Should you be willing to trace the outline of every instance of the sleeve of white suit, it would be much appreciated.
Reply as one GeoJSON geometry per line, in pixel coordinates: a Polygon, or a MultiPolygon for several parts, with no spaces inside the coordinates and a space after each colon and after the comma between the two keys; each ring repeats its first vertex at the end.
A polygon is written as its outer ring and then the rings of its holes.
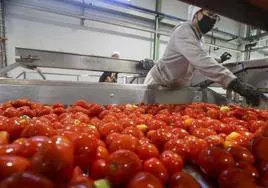
{"type": "Polygon", "coordinates": [[[203,49],[200,43],[193,30],[189,27],[181,27],[177,28],[173,35],[173,40],[175,40],[175,48],[174,50],[183,55],[194,67],[200,71],[200,73],[207,77],[209,79],[216,82],[221,84],[225,87],[227,87],[231,81],[235,79],[236,77],[233,73],[226,68],[220,64],[213,58],[209,56],[207,52],[203,49]]]}

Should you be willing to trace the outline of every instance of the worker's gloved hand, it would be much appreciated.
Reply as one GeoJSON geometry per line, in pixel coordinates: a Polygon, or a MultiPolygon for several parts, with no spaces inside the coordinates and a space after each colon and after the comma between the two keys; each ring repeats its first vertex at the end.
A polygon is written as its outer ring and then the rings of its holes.
{"type": "Polygon", "coordinates": [[[228,89],[234,90],[233,91],[238,93],[242,96],[246,98],[247,104],[251,105],[252,106],[259,106],[262,98],[266,98],[265,97],[261,92],[257,91],[257,89],[251,85],[247,83],[246,83],[241,80],[237,78],[237,79],[234,80],[229,84],[228,89]]]}
{"type": "Polygon", "coordinates": [[[226,52],[222,54],[220,58],[221,62],[222,63],[230,59],[231,59],[232,55],[230,53],[226,52]]]}
{"type": "Polygon", "coordinates": [[[150,70],[154,65],[155,64],[153,60],[149,59],[143,59],[145,60],[141,60],[138,64],[138,67],[145,70],[150,70]]]}

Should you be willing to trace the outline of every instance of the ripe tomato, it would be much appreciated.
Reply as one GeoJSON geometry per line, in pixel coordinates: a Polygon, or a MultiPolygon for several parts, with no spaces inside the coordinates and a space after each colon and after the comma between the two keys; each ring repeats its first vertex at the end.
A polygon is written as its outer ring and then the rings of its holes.
{"type": "Polygon", "coordinates": [[[261,160],[268,161],[268,152],[265,151],[268,151],[268,137],[256,137],[253,141],[252,148],[252,152],[256,158],[257,160],[261,160]]]}
{"type": "Polygon", "coordinates": [[[245,170],[238,168],[228,168],[220,174],[218,181],[221,188],[227,188],[234,187],[234,185],[238,188],[253,188],[257,187],[254,177],[252,177],[250,173],[249,173],[245,170]]]}
{"type": "Polygon", "coordinates": [[[120,125],[121,125],[125,128],[134,126],[135,124],[133,120],[127,117],[120,119],[119,120],[120,125]]]}
{"type": "Polygon", "coordinates": [[[136,152],[140,158],[144,160],[150,158],[154,157],[158,157],[159,156],[159,152],[157,148],[154,144],[148,143],[141,143],[140,145],[139,143],[136,149],[136,152]]]}
{"type": "Polygon", "coordinates": [[[169,150],[174,152],[183,157],[186,157],[188,148],[185,141],[181,139],[173,139],[169,141],[165,144],[164,149],[165,150],[169,150]]]}
{"type": "Polygon", "coordinates": [[[141,162],[139,158],[134,152],[127,150],[118,150],[110,154],[109,158],[107,162],[107,176],[110,181],[115,184],[123,184],[128,182],[130,178],[142,169],[142,167],[141,162]]]}
{"type": "Polygon", "coordinates": [[[172,175],[171,179],[169,181],[169,187],[172,188],[201,188],[200,184],[189,174],[185,172],[181,171],[183,172],[178,172],[172,175]]]}
{"type": "Polygon", "coordinates": [[[18,110],[13,107],[10,107],[4,110],[6,111],[3,112],[3,116],[8,117],[18,117],[19,115],[19,114],[18,110]]]}
{"type": "Polygon", "coordinates": [[[107,160],[109,156],[109,152],[108,151],[105,147],[101,146],[98,146],[96,152],[96,159],[102,159],[107,160]]]}
{"type": "Polygon", "coordinates": [[[90,164],[94,161],[96,155],[96,151],[98,146],[98,140],[95,136],[82,133],[79,136],[75,141],[74,145],[75,149],[74,148],[75,160],[75,164],[79,166],[82,169],[88,168],[90,164]]]}
{"type": "Polygon", "coordinates": [[[3,131],[7,131],[9,133],[10,139],[11,140],[13,140],[19,138],[21,135],[21,133],[26,125],[28,124],[29,120],[27,119],[22,119],[18,117],[15,117],[7,119],[4,123],[6,126],[5,125],[5,129],[3,129],[3,131]]]}
{"type": "Polygon", "coordinates": [[[186,146],[186,154],[188,158],[194,162],[196,162],[198,160],[198,156],[201,151],[206,148],[207,148],[207,143],[202,139],[200,139],[194,136],[186,136],[183,141],[185,142],[186,146]]]}
{"type": "Polygon", "coordinates": [[[259,178],[260,175],[257,169],[255,168],[257,167],[252,166],[254,165],[246,162],[238,162],[237,164],[236,162],[236,167],[241,168],[239,169],[243,169],[250,173],[252,176],[252,177],[257,178],[259,178]]]}
{"type": "Polygon", "coordinates": [[[106,137],[105,142],[107,145],[110,145],[113,140],[117,138],[120,134],[118,133],[112,133],[110,134],[106,137]]]}
{"type": "Polygon", "coordinates": [[[167,183],[169,175],[168,174],[167,168],[164,165],[162,161],[157,158],[150,158],[144,162],[143,170],[152,174],[158,178],[160,179],[163,184],[167,183]]]}
{"type": "Polygon", "coordinates": [[[198,162],[200,166],[205,173],[210,176],[217,176],[223,171],[230,167],[231,167],[235,166],[235,162],[231,154],[226,151],[223,149],[216,147],[212,147],[201,151],[200,155],[199,153],[199,158],[198,162]]]}
{"type": "Polygon", "coordinates": [[[88,107],[89,109],[89,105],[87,101],[83,100],[77,100],[74,104],[74,105],[82,107],[87,109],[88,107]]]}
{"type": "Polygon", "coordinates": [[[221,136],[217,135],[211,135],[213,136],[209,136],[204,139],[208,144],[208,146],[212,147],[213,146],[223,146],[224,142],[224,140],[221,136]]]}
{"type": "Polygon", "coordinates": [[[80,121],[81,122],[85,123],[89,123],[90,119],[87,114],[86,114],[82,112],[77,112],[74,114],[74,118],[80,121]]]}
{"type": "Polygon", "coordinates": [[[195,129],[191,132],[193,136],[197,136],[195,137],[204,139],[206,137],[214,135],[217,135],[216,131],[212,130],[213,129],[201,128],[197,128],[195,129]]]}
{"type": "Polygon", "coordinates": [[[102,125],[99,126],[99,132],[101,136],[105,138],[106,137],[110,134],[116,132],[120,133],[123,129],[123,127],[119,124],[113,122],[109,122],[107,123],[106,123],[102,125]]]}
{"type": "Polygon", "coordinates": [[[20,173],[14,174],[5,179],[6,180],[1,181],[0,186],[0,187],[11,188],[19,187],[22,188],[37,188],[35,187],[42,188],[53,188],[54,186],[54,185],[50,180],[43,176],[35,174],[31,172],[24,172],[20,173]]]}
{"type": "Polygon", "coordinates": [[[169,129],[165,128],[161,128],[157,130],[152,132],[150,135],[148,131],[147,137],[151,140],[151,142],[159,148],[159,150],[163,150],[162,149],[165,143],[169,141],[174,136],[169,129]]]}
{"type": "Polygon", "coordinates": [[[176,172],[180,172],[182,170],[184,163],[183,158],[179,155],[171,151],[164,151],[161,155],[161,157],[160,158],[166,167],[170,175],[171,174],[176,173],[176,172]]]}
{"type": "Polygon", "coordinates": [[[145,172],[140,172],[131,178],[131,179],[128,184],[127,188],[153,188],[164,188],[163,184],[160,182],[158,178],[157,178],[153,175],[149,173],[145,172]]]}
{"type": "Polygon", "coordinates": [[[11,156],[3,155],[1,156],[0,157],[0,163],[1,169],[0,174],[0,178],[4,178],[9,176],[15,173],[19,173],[22,172],[27,169],[30,165],[30,161],[28,159],[17,156],[11,156]]]}
{"type": "Polygon", "coordinates": [[[61,136],[54,136],[49,143],[43,145],[43,147],[33,156],[32,161],[32,167],[34,171],[45,175],[54,179],[58,173],[65,169],[66,168],[70,167],[73,165],[74,157],[74,148],[73,143],[66,138],[61,136]]]}
{"type": "Polygon", "coordinates": [[[189,133],[184,129],[178,128],[174,128],[174,130],[173,128],[171,132],[176,138],[181,139],[182,139],[189,135],[189,133]]]}
{"type": "Polygon", "coordinates": [[[0,145],[0,156],[3,155],[17,155],[20,151],[21,153],[22,148],[21,145],[17,144],[9,144],[5,145],[0,145]]]}
{"type": "MultiPolygon", "coordinates": [[[[152,119],[152,120],[148,122],[149,131],[150,130],[156,130],[162,128],[166,128],[167,126],[167,125],[164,121],[160,120],[152,119]]],[[[142,124],[141,122],[140,124],[142,124]]]]}
{"type": "Polygon", "coordinates": [[[109,146],[109,151],[111,152],[121,149],[125,149],[133,151],[135,151],[138,143],[138,141],[135,137],[128,135],[119,135],[113,140],[112,141],[109,146]]]}
{"type": "Polygon", "coordinates": [[[72,131],[64,130],[60,133],[60,135],[65,137],[70,140],[70,141],[75,142],[75,140],[79,137],[78,133],[72,131]]]}
{"type": "Polygon", "coordinates": [[[45,123],[40,120],[36,120],[28,125],[24,128],[21,134],[22,137],[26,137],[39,136],[48,136],[48,137],[56,135],[56,133],[55,129],[51,126],[45,123]]]}
{"type": "Polygon", "coordinates": [[[267,171],[263,173],[260,179],[260,184],[265,187],[268,187],[268,171],[267,171]]]}
{"type": "Polygon", "coordinates": [[[139,129],[136,127],[129,127],[125,128],[122,132],[122,134],[126,134],[136,137],[138,139],[142,139],[140,138],[144,137],[144,133],[139,129]]]}
{"type": "Polygon", "coordinates": [[[96,180],[99,179],[104,178],[106,176],[107,172],[107,165],[105,160],[101,159],[97,160],[92,164],[92,166],[90,172],[90,177],[91,177],[96,180]]]}
{"type": "Polygon", "coordinates": [[[249,164],[253,164],[255,161],[254,157],[250,152],[249,150],[243,147],[239,146],[236,146],[232,147],[226,148],[227,151],[232,154],[232,155],[236,161],[237,162],[245,162],[249,164]]]}

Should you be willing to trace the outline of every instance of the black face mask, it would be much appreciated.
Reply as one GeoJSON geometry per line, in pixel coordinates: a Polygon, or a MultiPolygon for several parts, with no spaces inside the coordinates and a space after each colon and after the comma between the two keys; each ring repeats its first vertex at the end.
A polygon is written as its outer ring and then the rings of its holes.
{"type": "Polygon", "coordinates": [[[202,33],[202,34],[206,34],[207,33],[211,30],[212,30],[216,22],[216,19],[213,19],[206,15],[203,15],[203,18],[199,21],[198,22],[199,27],[202,33]]]}

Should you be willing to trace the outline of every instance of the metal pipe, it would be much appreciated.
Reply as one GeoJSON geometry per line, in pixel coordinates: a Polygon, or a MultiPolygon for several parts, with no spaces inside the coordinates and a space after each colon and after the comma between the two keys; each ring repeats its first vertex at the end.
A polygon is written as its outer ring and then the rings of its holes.
{"type": "Polygon", "coordinates": [[[2,32],[3,32],[1,37],[3,37],[3,41],[0,42],[2,42],[3,52],[2,50],[3,62],[4,66],[7,66],[7,60],[6,45],[6,34],[5,19],[5,4],[4,6],[5,1],[3,0],[1,0],[1,4],[2,14],[1,16],[2,20],[2,32]]]}
{"type": "MultiPolygon", "coordinates": [[[[153,55],[153,59],[156,60],[159,58],[159,47],[160,49],[159,43],[160,35],[158,34],[159,30],[160,19],[159,15],[156,15],[155,18],[155,31],[156,33],[154,35],[154,44],[153,55]]],[[[156,5],[155,9],[157,12],[161,11],[162,4],[162,0],[156,0],[156,5]]]]}

